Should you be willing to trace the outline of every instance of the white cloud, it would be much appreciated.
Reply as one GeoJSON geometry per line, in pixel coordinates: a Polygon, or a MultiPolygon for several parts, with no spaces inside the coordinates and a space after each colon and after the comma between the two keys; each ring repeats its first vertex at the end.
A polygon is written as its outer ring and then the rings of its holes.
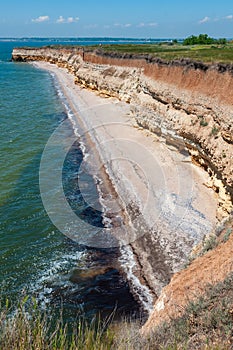
{"type": "Polygon", "coordinates": [[[125,24],[115,23],[114,26],[117,27],[125,28],[130,27],[133,25],[129,23],[125,24]]]}
{"type": "Polygon", "coordinates": [[[63,16],[59,16],[59,17],[56,21],[56,23],[60,24],[65,23],[74,23],[79,21],[79,17],[72,17],[64,18],[63,16]]]}
{"type": "Polygon", "coordinates": [[[49,19],[49,16],[39,16],[38,18],[34,19],[32,19],[32,22],[39,23],[40,23],[44,22],[49,21],[50,17],[49,19]]]}
{"type": "Polygon", "coordinates": [[[154,27],[158,26],[158,23],[154,22],[146,23],[142,22],[138,24],[137,27],[141,28],[146,27],[154,27]]]}
{"type": "Polygon", "coordinates": [[[79,21],[79,17],[74,17],[76,18],[72,17],[68,17],[67,19],[67,23],[71,23],[78,22],[79,21]]]}
{"type": "Polygon", "coordinates": [[[210,21],[210,18],[208,16],[204,17],[201,21],[200,19],[199,24],[201,24],[206,23],[210,21]]]}
{"type": "Polygon", "coordinates": [[[59,17],[56,22],[57,23],[64,23],[65,21],[64,17],[63,16],[59,16],[59,17]]]}
{"type": "Polygon", "coordinates": [[[233,15],[229,15],[225,17],[225,19],[230,20],[232,20],[233,19],[233,15]]]}
{"type": "Polygon", "coordinates": [[[155,27],[159,24],[155,22],[152,22],[147,24],[149,25],[147,26],[151,27],[155,27]]]}

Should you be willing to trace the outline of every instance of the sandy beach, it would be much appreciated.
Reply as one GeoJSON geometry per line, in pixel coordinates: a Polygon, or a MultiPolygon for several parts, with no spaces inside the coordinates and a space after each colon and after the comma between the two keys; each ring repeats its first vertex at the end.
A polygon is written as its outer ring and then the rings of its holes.
{"type": "Polygon", "coordinates": [[[118,196],[119,202],[111,196],[105,195],[104,200],[109,216],[116,216],[123,204],[124,210],[134,205],[138,213],[131,218],[127,224],[123,224],[125,230],[114,230],[122,244],[129,244],[145,233],[139,228],[142,221],[146,222],[149,229],[158,229],[166,249],[170,249],[168,244],[177,240],[184,244],[183,249],[200,241],[204,235],[210,232],[215,222],[216,208],[217,204],[213,192],[204,185],[208,179],[204,171],[192,164],[188,154],[180,153],[174,148],[168,146],[152,133],[137,127],[133,119],[130,115],[130,105],[113,98],[104,98],[91,91],[81,88],[74,84],[74,77],[63,68],[40,61],[36,66],[54,73],[71,107],[84,136],[92,141],[93,146],[89,151],[89,163],[93,175],[99,178],[104,169],[107,173],[118,196]],[[100,157],[98,165],[92,166],[97,152],[100,157]]]}
{"type": "MultiPolygon", "coordinates": [[[[74,76],[65,69],[45,62],[39,62],[35,65],[40,69],[44,69],[55,75],[56,80],[72,111],[72,122],[74,130],[79,130],[76,137],[84,146],[86,156],[82,164],[96,180],[96,184],[100,194],[100,199],[104,228],[97,228],[95,234],[90,235],[90,227],[73,213],[69,206],[64,195],[57,198],[58,207],[54,211],[53,198],[47,197],[51,205],[53,218],[49,215],[54,224],[66,235],[80,244],[91,247],[102,248],[120,247],[121,254],[120,265],[131,284],[132,291],[139,299],[145,310],[151,311],[153,304],[154,297],[158,296],[172,274],[181,270],[188,259],[193,248],[202,241],[205,236],[212,232],[216,222],[217,198],[213,190],[206,186],[209,178],[205,171],[192,163],[188,152],[179,144],[179,150],[175,147],[167,144],[164,139],[138,126],[130,112],[130,104],[120,101],[115,98],[105,98],[90,90],[82,88],[74,83],[74,76]],[[69,233],[65,230],[69,225],[69,233]]],[[[94,206],[85,195],[85,183],[79,178],[79,186],[85,199],[90,206],[94,206]]],[[[54,180],[52,175],[50,186],[43,191],[48,194],[54,180]]],[[[67,153],[71,144],[66,146],[67,153]]],[[[55,143],[63,141],[55,139],[55,143]]],[[[60,165],[62,171],[62,161],[60,165]]]]}

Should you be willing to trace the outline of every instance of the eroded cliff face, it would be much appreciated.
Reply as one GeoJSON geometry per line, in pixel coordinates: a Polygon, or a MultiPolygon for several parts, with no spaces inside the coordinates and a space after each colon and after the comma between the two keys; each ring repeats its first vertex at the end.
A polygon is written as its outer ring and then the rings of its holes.
{"type": "MultiPolygon", "coordinates": [[[[221,282],[232,273],[233,261],[233,257],[232,253],[233,249],[233,235],[232,233],[227,241],[219,239],[220,242],[217,247],[213,250],[208,251],[205,255],[199,257],[195,260],[185,269],[173,276],[170,283],[163,290],[159,297],[155,302],[154,309],[145,325],[142,327],[142,334],[145,336],[149,335],[155,328],[164,322],[168,322],[172,319],[176,319],[184,314],[186,306],[192,301],[196,301],[201,296],[205,295],[206,290],[211,285],[215,285],[220,282],[221,282]]],[[[233,220],[231,218],[225,226],[223,233],[231,232],[233,220]]]]}
{"type": "MultiPolygon", "coordinates": [[[[220,65],[210,66],[185,60],[177,62],[167,63],[148,56],[135,57],[104,54],[100,52],[93,52],[86,49],[53,49],[49,48],[33,49],[20,49],[13,50],[13,60],[18,61],[46,61],[68,69],[74,75],[75,83],[85,88],[93,90],[106,97],[115,97],[130,104],[132,118],[134,118],[138,126],[158,135],[167,144],[176,148],[182,153],[187,148],[194,162],[204,168],[209,173],[209,180],[206,185],[214,189],[219,202],[217,216],[220,221],[232,212],[233,186],[233,92],[233,80],[232,67],[220,65]]],[[[166,250],[155,234],[148,233],[131,245],[129,254],[134,254],[138,261],[137,275],[141,282],[151,290],[156,298],[161,293],[162,287],[168,283],[173,273],[178,270],[187,257],[186,252],[183,257],[179,256],[175,259],[176,252],[181,252],[182,248],[174,246],[166,250]]],[[[127,208],[134,216],[138,208],[127,208]]],[[[141,227],[146,231],[146,224],[141,223],[141,227]]]]}

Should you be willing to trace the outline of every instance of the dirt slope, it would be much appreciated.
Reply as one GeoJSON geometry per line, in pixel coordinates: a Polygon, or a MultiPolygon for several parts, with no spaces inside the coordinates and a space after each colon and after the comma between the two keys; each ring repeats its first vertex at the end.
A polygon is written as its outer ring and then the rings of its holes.
{"type": "MultiPolygon", "coordinates": [[[[224,280],[229,273],[233,271],[233,234],[231,234],[228,241],[224,243],[220,243],[215,249],[210,251],[193,261],[189,267],[175,274],[172,278],[170,283],[163,289],[161,294],[154,305],[154,309],[147,322],[143,327],[142,332],[145,335],[149,334],[157,326],[163,322],[168,321],[172,318],[176,318],[182,315],[185,311],[185,307],[189,301],[194,300],[205,293],[207,285],[212,284],[216,284],[224,280]]],[[[232,221],[228,225],[227,232],[233,232],[232,221]]]]}

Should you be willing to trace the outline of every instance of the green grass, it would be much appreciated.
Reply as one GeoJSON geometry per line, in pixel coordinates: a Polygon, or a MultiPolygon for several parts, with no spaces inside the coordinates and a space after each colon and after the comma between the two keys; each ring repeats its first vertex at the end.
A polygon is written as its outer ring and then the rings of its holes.
{"type": "Polygon", "coordinates": [[[124,44],[102,45],[101,47],[93,46],[92,49],[97,49],[101,52],[128,54],[140,54],[151,55],[168,61],[173,60],[185,58],[187,59],[209,63],[233,63],[233,43],[228,43],[225,45],[202,45],[184,46],[180,44],[171,45],[167,44],[124,44]]]}
{"type": "Polygon", "coordinates": [[[55,310],[52,313],[42,312],[34,301],[28,302],[27,298],[20,303],[16,309],[9,307],[8,301],[1,305],[0,314],[0,350],[48,350],[52,349],[57,350],[110,350],[113,343],[113,333],[107,327],[109,320],[103,321],[95,319],[88,323],[84,320],[80,319],[73,323],[72,327],[63,322],[62,313],[59,316],[55,310]]]}
{"type": "Polygon", "coordinates": [[[232,233],[233,229],[232,228],[228,228],[225,233],[223,237],[223,242],[227,242],[229,238],[232,233]]]}

